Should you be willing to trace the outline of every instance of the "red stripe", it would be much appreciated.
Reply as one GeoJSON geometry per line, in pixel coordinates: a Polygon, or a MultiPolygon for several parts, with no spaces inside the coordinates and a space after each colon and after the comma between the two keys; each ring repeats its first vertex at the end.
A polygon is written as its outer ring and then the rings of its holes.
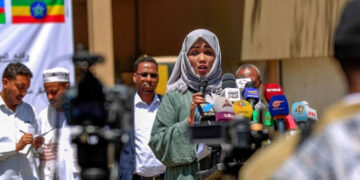
{"type": "Polygon", "coordinates": [[[5,9],[1,7],[0,8],[0,14],[3,13],[5,13],[5,9]]]}
{"type": "Polygon", "coordinates": [[[55,22],[65,22],[65,16],[63,15],[55,15],[51,16],[47,16],[43,19],[36,19],[31,16],[13,16],[12,18],[12,22],[15,23],[38,23],[55,22]]]}

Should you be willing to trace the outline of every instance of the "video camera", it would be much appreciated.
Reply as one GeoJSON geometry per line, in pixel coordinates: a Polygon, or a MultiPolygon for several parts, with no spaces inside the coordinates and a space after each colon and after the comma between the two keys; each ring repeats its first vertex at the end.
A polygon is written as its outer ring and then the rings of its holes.
{"type": "Polygon", "coordinates": [[[90,69],[94,64],[105,61],[101,56],[92,55],[84,51],[78,51],[73,57],[73,62],[79,67],[85,70],[85,73],[75,88],[71,88],[65,95],[65,107],[68,119],[68,124],[77,127],[78,131],[72,134],[72,142],[77,145],[78,162],[81,168],[81,178],[85,180],[102,179],[109,179],[110,176],[109,161],[115,160],[115,163],[118,162],[120,150],[123,144],[127,142],[129,137],[128,133],[131,129],[133,111],[132,111],[134,91],[127,86],[118,84],[111,88],[105,88],[93,74],[90,69]]]}
{"type": "Polygon", "coordinates": [[[262,142],[269,139],[266,129],[258,128],[254,127],[250,120],[244,117],[236,116],[232,121],[228,122],[218,122],[210,124],[206,122],[200,123],[199,125],[191,126],[192,138],[192,142],[197,143],[204,143],[211,146],[217,145],[221,145],[222,149],[225,155],[222,162],[224,167],[223,172],[227,174],[236,175],[243,164],[256,150],[262,146],[262,142]]]}

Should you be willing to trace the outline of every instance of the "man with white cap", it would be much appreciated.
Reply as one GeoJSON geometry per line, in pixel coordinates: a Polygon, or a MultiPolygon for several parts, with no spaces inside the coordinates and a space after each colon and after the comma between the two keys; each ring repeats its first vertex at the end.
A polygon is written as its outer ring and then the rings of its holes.
{"type": "Polygon", "coordinates": [[[45,139],[43,150],[40,157],[40,164],[39,169],[40,175],[40,179],[50,180],[54,179],[54,175],[56,175],[55,179],[66,180],[79,178],[79,170],[75,153],[71,145],[71,135],[70,128],[67,124],[62,101],[61,102],[61,97],[70,86],[69,79],[69,72],[65,68],[57,67],[43,71],[44,88],[50,103],[45,109],[40,112],[38,121],[40,130],[42,135],[45,139]]]}

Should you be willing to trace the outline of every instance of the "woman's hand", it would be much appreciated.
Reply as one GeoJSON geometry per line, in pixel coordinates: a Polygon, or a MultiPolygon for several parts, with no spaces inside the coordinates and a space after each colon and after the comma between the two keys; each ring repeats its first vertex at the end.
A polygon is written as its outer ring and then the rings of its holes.
{"type": "Polygon", "coordinates": [[[195,121],[195,110],[198,104],[204,103],[206,102],[204,98],[203,98],[201,93],[200,92],[196,92],[198,93],[193,94],[193,98],[190,106],[190,114],[187,120],[189,126],[190,125],[194,125],[195,121]]]}

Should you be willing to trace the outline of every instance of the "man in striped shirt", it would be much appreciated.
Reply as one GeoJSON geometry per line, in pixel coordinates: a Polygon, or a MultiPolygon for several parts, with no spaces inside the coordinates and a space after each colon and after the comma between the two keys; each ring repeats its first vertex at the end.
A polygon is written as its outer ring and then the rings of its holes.
{"type": "Polygon", "coordinates": [[[41,134],[45,139],[43,150],[40,157],[40,164],[39,171],[41,180],[51,180],[55,179],[66,180],[79,179],[80,171],[77,163],[76,152],[72,147],[71,142],[71,131],[69,126],[66,122],[66,118],[62,102],[60,98],[70,86],[69,73],[65,68],[58,67],[46,70],[43,73],[44,86],[47,97],[50,103],[47,107],[40,112],[38,122],[41,134]]]}
{"type": "Polygon", "coordinates": [[[345,7],[343,14],[335,35],[335,58],[339,61],[348,83],[349,93],[340,103],[334,105],[318,123],[314,126],[312,135],[302,143],[294,155],[277,170],[272,179],[360,179],[360,39],[357,37],[360,37],[360,0],[354,0],[345,7]]]}

